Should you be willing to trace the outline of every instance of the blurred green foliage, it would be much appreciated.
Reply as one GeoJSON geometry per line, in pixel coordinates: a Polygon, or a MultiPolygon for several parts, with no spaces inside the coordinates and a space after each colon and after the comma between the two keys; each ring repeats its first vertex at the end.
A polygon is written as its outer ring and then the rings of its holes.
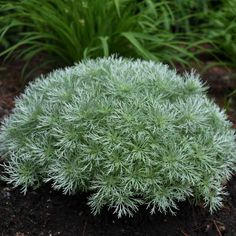
{"type": "Polygon", "coordinates": [[[5,0],[0,0],[0,56],[7,58],[11,56],[13,52],[17,51],[16,55],[27,62],[39,54],[46,53],[45,64],[51,64],[70,65],[84,58],[92,58],[114,54],[130,57],[140,57],[171,64],[178,63],[182,65],[189,65],[192,60],[198,61],[198,55],[202,53],[219,58],[229,65],[236,62],[236,45],[235,41],[236,27],[235,17],[236,0],[178,0],[174,1],[162,0],[157,1],[153,0],[83,0],[79,1],[73,0],[19,0],[15,1],[5,0]]]}
{"type": "Polygon", "coordinates": [[[205,34],[209,39],[213,41],[216,46],[214,53],[215,53],[221,56],[221,59],[235,65],[236,61],[236,0],[226,0],[222,1],[222,5],[221,5],[215,10],[210,9],[208,19],[208,26],[205,27],[205,34]]]}

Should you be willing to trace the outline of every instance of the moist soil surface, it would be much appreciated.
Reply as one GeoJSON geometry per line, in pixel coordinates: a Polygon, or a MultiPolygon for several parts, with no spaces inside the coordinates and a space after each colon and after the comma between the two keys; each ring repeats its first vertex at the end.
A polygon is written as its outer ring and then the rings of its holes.
{"type": "MultiPolygon", "coordinates": [[[[86,205],[88,194],[79,194],[72,196],[66,196],[59,192],[52,190],[49,185],[45,185],[36,190],[30,189],[24,196],[19,189],[15,189],[1,181],[0,184],[0,230],[1,236],[6,236],[11,235],[18,236],[35,235],[39,236],[44,235],[50,236],[59,235],[71,236],[75,235],[88,236],[88,235],[95,236],[103,235],[108,236],[125,235],[130,236],[134,235],[147,236],[151,235],[160,236],[168,235],[173,236],[177,235],[190,236],[201,235],[236,236],[236,176],[233,176],[227,185],[227,190],[229,194],[224,198],[224,206],[217,212],[212,215],[202,205],[194,206],[187,202],[179,203],[179,209],[176,216],[166,215],[159,213],[152,215],[143,207],[133,218],[126,217],[119,219],[107,209],[103,209],[102,213],[94,217],[90,212],[90,208],[86,205]]],[[[227,97],[236,87],[235,70],[215,67],[206,72],[203,76],[203,78],[209,87],[209,96],[213,98],[222,107],[227,103],[227,111],[230,119],[236,129],[236,97],[227,97]]],[[[22,81],[21,74],[22,63],[18,62],[12,62],[6,65],[0,65],[0,120],[11,111],[14,106],[14,98],[22,92],[24,88],[22,81]]],[[[45,71],[37,71],[31,76],[33,78],[45,71]]]]}

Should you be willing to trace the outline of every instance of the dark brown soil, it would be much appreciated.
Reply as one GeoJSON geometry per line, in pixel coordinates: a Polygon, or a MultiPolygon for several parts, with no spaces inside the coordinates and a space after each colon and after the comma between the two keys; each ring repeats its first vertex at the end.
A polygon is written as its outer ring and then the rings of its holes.
{"type": "MultiPolygon", "coordinates": [[[[213,215],[210,215],[207,210],[200,206],[195,207],[187,202],[179,204],[179,210],[176,216],[165,215],[158,213],[152,216],[143,208],[132,218],[126,218],[118,219],[105,208],[100,215],[96,216],[91,215],[89,207],[86,205],[87,199],[86,194],[70,196],[65,196],[60,192],[52,191],[48,185],[42,187],[36,190],[31,190],[24,196],[19,189],[12,189],[11,186],[7,186],[4,182],[0,182],[0,230],[1,236],[13,235],[18,236],[35,235],[39,236],[44,235],[50,236],[59,235],[71,236],[75,235],[88,236],[88,235],[95,236],[103,235],[108,236],[125,235],[130,236],[134,235],[147,236],[151,235],[160,236],[168,235],[173,236],[177,235],[190,236],[201,235],[236,236],[236,175],[229,182],[227,187],[229,194],[225,199],[223,208],[213,215]]],[[[9,65],[3,70],[0,69],[0,119],[10,111],[14,105],[14,98],[22,91],[23,87],[20,78],[20,69],[23,64],[14,62],[9,65]]],[[[234,76],[234,71],[215,67],[207,72],[203,77],[210,87],[210,96],[214,97],[220,106],[224,105],[225,97],[236,88],[234,76]]],[[[229,106],[228,113],[231,120],[236,124],[236,99],[232,97],[228,99],[229,106]]]]}

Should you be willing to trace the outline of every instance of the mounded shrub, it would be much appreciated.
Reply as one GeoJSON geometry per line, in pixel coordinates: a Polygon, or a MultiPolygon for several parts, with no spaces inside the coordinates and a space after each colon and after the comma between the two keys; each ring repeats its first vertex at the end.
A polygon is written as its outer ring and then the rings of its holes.
{"type": "Polygon", "coordinates": [[[170,69],[165,65],[149,61],[133,60],[111,57],[106,59],[88,60],[69,68],[58,70],[31,83],[17,100],[12,113],[2,124],[0,138],[0,151],[5,160],[5,174],[4,179],[16,187],[21,186],[24,193],[31,186],[36,187],[45,182],[50,182],[53,188],[62,190],[65,194],[85,191],[89,191],[90,195],[88,202],[93,213],[98,213],[103,206],[110,206],[119,217],[123,215],[131,215],[138,210],[138,205],[145,204],[152,214],[157,211],[174,213],[177,208],[177,202],[190,199],[196,202],[203,201],[211,212],[221,206],[225,183],[235,171],[236,161],[236,155],[235,134],[223,111],[206,97],[206,89],[195,74],[177,75],[175,71],[170,69]]]}

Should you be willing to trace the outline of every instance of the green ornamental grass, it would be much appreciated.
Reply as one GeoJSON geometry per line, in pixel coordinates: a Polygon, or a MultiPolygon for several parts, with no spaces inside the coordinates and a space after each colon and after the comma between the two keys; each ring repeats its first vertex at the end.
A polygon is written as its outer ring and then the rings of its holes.
{"type": "Polygon", "coordinates": [[[89,193],[88,203],[93,213],[99,213],[103,206],[107,206],[111,209],[120,217],[124,215],[131,215],[138,210],[139,205],[146,205],[152,214],[157,211],[175,213],[178,202],[187,199],[192,200],[198,203],[202,201],[213,211],[222,206],[222,197],[225,193],[224,188],[225,183],[235,171],[236,163],[236,148],[234,131],[224,112],[206,96],[206,88],[194,73],[186,74],[181,76],[167,66],[150,61],[134,60],[111,57],[94,60],[86,60],[72,67],[57,70],[32,82],[18,99],[11,115],[5,119],[1,127],[0,138],[0,153],[5,159],[5,180],[16,187],[20,186],[24,194],[29,187],[38,187],[41,183],[49,182],[55,190],[62,190],[66,195],[84,191],[89,193]]]}
{"type": "MultiPolygon", "coordinates": [[[[195,11],[195,4],[183,3],[178,1],[132,0],[39,0],[20,0],[12,2],[8,0],[0,0],[0,35],[0,47],[5,45],[5,50],[0,51],[0,57],[6,58],[12,55],[29,63],[30,60],[42,54],[46,54],[44,64],[57,65],[70,65],[85,58],[93,58],[111,55],[117,53],[122,56],[141,57],[148,60],[162,61],[173,64],[177,62],[184,65],[189,65],[190,60],[197,60],[196,56],[204,50],[203,44],[209,43],[209,39],[204,39],[196,29],[192,30],[188,30],[189,16],[190,12],[184,13],[184,7],[186,5],[195,11]],[[11,35],[14,40],[10,40],[9,46],[5,42],[11,35]]],[[[196,3],[197,6],[205,5],[196,3]]]]}

